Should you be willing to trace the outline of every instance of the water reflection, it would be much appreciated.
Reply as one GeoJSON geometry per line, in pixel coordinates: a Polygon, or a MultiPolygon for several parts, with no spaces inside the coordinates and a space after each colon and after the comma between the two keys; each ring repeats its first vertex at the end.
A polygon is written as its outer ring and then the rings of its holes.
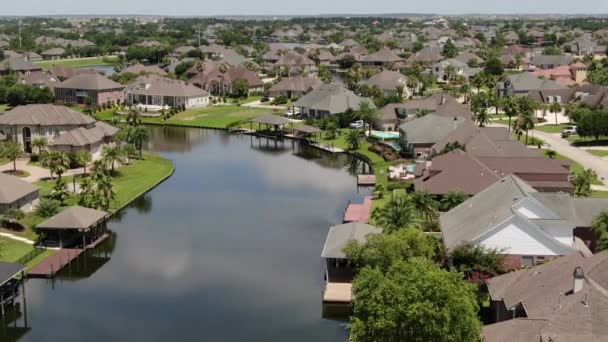
{"type": "Polygon", "coordinates": [[[353,172],[361,166],[347,155],[329,155],[305,145],[289,141],[269,143],[270,149],[259,147],[267,144],[245,136],[230,136],[222,132],[168,127],[153,127],[150,146],[173,160],[176,166],[175,175],[110,220],[107,227],[116,233],[98,248],[61,273],[55,281],[29,280],[26,285],[32,330],[19,341],[196,341],[344,341],[347,335],[343,323],[322,319],[321,298],[323,271],[320,255],[329,226],[339,223],[347,200],[361,202],[363,194],[357,194],[353,172]]]}

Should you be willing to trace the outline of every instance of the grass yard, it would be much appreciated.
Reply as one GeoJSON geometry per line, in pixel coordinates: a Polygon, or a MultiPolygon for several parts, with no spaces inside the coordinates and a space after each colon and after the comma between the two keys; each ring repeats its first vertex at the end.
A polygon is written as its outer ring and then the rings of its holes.
{"type": "Polygon", "coordinates": [[[2,237],[0,237],[0,261],[11,262],[15,262],[22,257],[34,249],[35,248],[31,245],[18,241],[2,237]]]}
{"type": "Polygon", "coordinates": [[[607,157],[608,157],[608,150],[597,150],[591,149],[586,151],[594,155],[602,158],[607,157]]]}
{"type": "Polygon", "coordinates": [[[564,124],[557,125],[553,124],[549,124],[547,125],[539,125],[534,127],[534,129],[540,131],[548,133],[561,133],[564,129],[572,127],[572,125],[564,124]]]}
{"type": "MultiPolygon", "coordinates": [[[[584,171],[585,168],[582,165],[575,161],[569,158],[558,153],[556,153],[555,159],[566,160],[570,160],[571,162],[571,172],[578,173],[584,171]]],[[[592,184],[597,185],[603,185],[603,183],[596,176],[596,178],[592,180],[592,184]]]]}
{"type": "Polygon", "coordinates": [[[604,146],[608,145],[608,136],[600,136],[598,141],[592,137],[579,137],[581,136],[574,134],[576,135],[571,135],[566,139],[575,145],[586,145],[590,146],[594,145],[599,146],[604,146]]]}
{"type": "Polygon", "coordinates": [[[227,128],[265,114],[273,113],[273,110],[260,108],[255,108],[232,105],[220,105],[211,107],[191,109],[177,114],[164,122],[170,124],[183,126],[207,128],[227,128]]]}
{"type": "MultiPolygon", "coordinates": [[[[97,120],[106,121],[110,122],[117,119],[124,122],[126,116],[116,115],[114,113],[116,109],[108,109],[93,114],[97,120]]],[[[141,117],[143,123],[159,124],[162,123],[161,117],[145,117],[141,117]]]]}
{"type": "Polygon", "coordinates": [[[608,197],[608,191],[593,191],[591,197],[608,197]]]}
{"type": "Polygon", "coordinates": [[[74,59],[70,59],[52,60],[36,62],[34,64],[41,67],[45,72],[55,66],[61,66],[75,68],[95,66],[104,65],[112,65],[112,60],[117,57],[111,56],[106,56],[104,57],[78,58],[74,59]]]}
{"type": "Polygon", "coordinates": [[[8,111],[13,108],[10,105],[6,104],[0,104],[0,113],[2,113],[8,111]]]}

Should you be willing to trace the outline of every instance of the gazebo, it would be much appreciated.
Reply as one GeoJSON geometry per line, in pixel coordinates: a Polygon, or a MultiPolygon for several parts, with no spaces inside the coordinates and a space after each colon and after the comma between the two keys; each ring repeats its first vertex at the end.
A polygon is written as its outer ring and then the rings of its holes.
{"type": "Polygon", "coordinates": [[[25,265],[18,263],[4,262],[0,262],[0,313],[3,317],[5,313],[5,305],[11,305],[19,294],[19,286],[24,278],[25,265]]]}
{"type": "Polygon", "coordinates": [[[62,248],[66,246],[78,245],[81,240],[84,249],[89,244],[104,234],[106,230],[105,221],[109,215],[107,212],[97,210],[78,206],[74,206],[67,209],[52,217],[36,226],[36,229],[43,234],[43,242],[47,245],[56,245],[62,248]]]}
{"type": "Polygon", "coordinates": [[[277,135],[283,131],[284,126],[292,124],[292,121],[286,118],[277,115],[269,114],[259,116],[250,120],[251,128],[253,132],[253,124],[256,123],[258,124],[258,132],[262,131],[261,124],[266,125],[266,130],[264,131],[270,135],[277,135]],[[273,127],[273,130],[270,130],[270,127],[273,127]]]}
{"type": "Polygon", "coordinates": [[[296,137],[301,138],[303,138],[312,136],[316,137],[316,134],[320,133],[323,131],[319,128],[314,126],[304,125],[300,125],[293,128],[296,137]]]}

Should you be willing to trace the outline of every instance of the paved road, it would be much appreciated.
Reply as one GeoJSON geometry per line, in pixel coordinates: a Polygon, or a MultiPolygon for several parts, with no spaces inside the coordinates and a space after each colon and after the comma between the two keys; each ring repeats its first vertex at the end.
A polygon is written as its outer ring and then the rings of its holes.
{"type": "MultiPolygon", "coordinates": [[[[567,140],[561,138],[560,133],[548,133],[536,130],[530,131],[530,135],[541,139],[550,146],[551,149],[577,162],[586,168],[590,168],[594,170],[605,185],[608,185],[608,160],[595,156],[584,150],[584,149],[572,146],[567,140]]],[[[503,127],[507,127],[504,125],[493,123],[492,126],[503,127]]]]}

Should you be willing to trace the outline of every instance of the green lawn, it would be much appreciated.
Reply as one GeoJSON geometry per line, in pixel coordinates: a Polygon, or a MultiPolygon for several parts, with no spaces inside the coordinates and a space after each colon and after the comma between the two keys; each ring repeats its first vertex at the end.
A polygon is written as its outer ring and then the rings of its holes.
{"type": "Polygon", "coordinates": [[[246,121],[261,115],[273,113],[272,109],[254,108],[232,105],[219,105],[210,107],[191,109],[178,114],[165,121],[165,123],[169,124],[194,127],[211,128],[227,128],[246,121]]]}
{"type": "Polygon", "coordinates": [[[33,246],[22,242],[11,239],[0,237],[0,261],[11,262],[15,262],[22,257],[34,249],[33,246]]]}
{"type": "Polygon", "coordinates": [[[586,151],[596,156],[601,157],[608,157],[608,150],[595,150],[591,149],[586,151]]]}
{"type": "Polygon", "coordinates": [[[10,105],[6,104],[0,104],[0,113],[2,113],[8,111],[12,108],[10,105]]]}
{"type": "MultiPolygon", "coordinates": [[[[571,162],[571,172],[578,173],[582,172],[585,168],[579,163],[569,158],[558,153],[556,153],[555,159],[568,160],[572,161],[571,162]]],[[[596,177],[597,178],[593,179],[592,184],[597,185],[603,185],[603,183],[596,177]]]]}
{"type": "Polygon", "coordinates": [[[564,124],[557,125],[551,124],[549,125],[543,125],[535,126],[535,128],[533,129],[540,131],[548,133],[559,133],[563,131],[565,129],[569,127],[572,127],[572,125],[564,124]]]}
{"type": "Polygon", "coordinates": [[[35,62],[34,64],[42,67],[45,72],[55,66],[61,66],[74,68],[94,66],[105,65],[112,65],[112,60],[117,57],[111,56],[107,56],[105,57],[82,58],[72,59],[51,60],[45,61],[35,62]]]}
{"type": "Polygon", "coordinates": [[[608,191],[593,191],[592,193],[592,197],[608,197],[608,191]]]}
{"type": "MultiPolygon", "coordinates": [[[[112,121],[115,119],[119,119],[120,121],[124,121],[126,117],[119,115],[115,115],[114,113],[116,109],[108,109],[93,114],[94,116],[97,120],[106,121],[112,121]]],[[[145,117],[141,117],[143,123],[148,123],[157,124],[162,123],[162,120],[160,116],[158,117],[145,117]]]]}
{"type": "Polygon", "coordinates": [[[574,134],[576,135],[572,135],[568,136],[567,140],[573,143],[583,144],[588,145],[599,145],[601,146],[608,145],[608,136],[600,136],[598,141],[592,137],[579,137],[581,136],[574,134]]]}

